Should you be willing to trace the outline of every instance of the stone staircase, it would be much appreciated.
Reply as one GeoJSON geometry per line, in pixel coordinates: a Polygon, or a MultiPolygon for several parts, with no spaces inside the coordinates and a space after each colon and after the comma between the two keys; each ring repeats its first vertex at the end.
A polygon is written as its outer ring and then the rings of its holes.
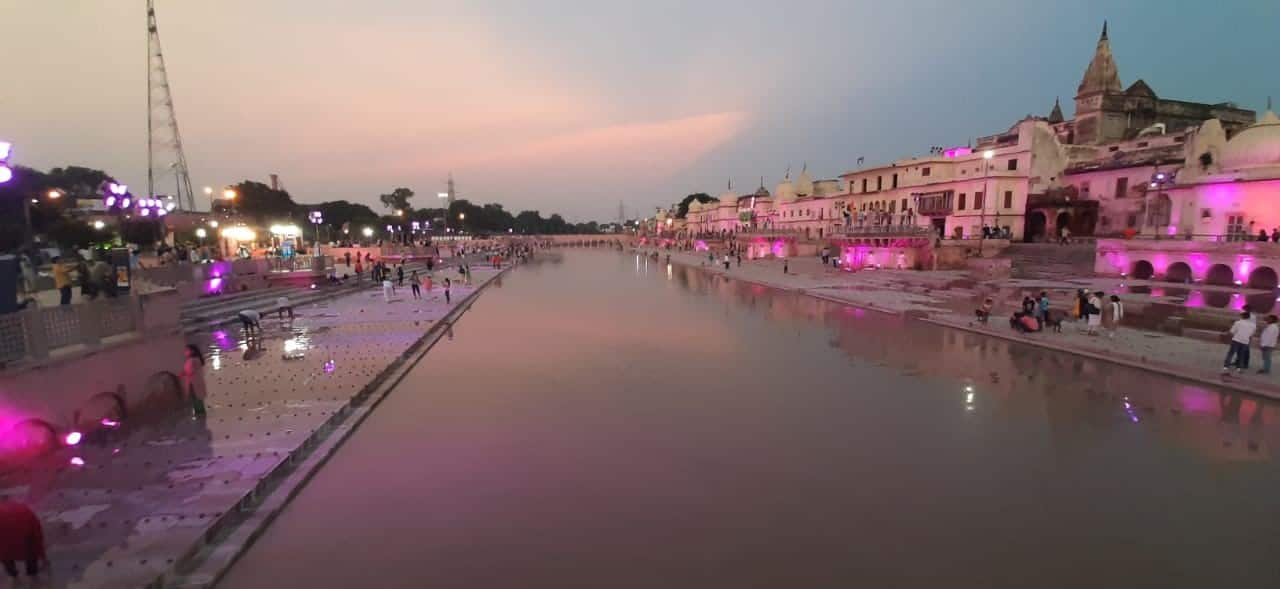
{"type": "Polygon", "coordinates": [[[999,257],[1009,259],[1012,266],[1012,277],[1022,279],[1053,279],[1057,280],[1073,277],[1092,276],[1096,252],[1096,245],[1092,243],[1075,244],[1066,246],[1041,243],[1014,243],[1000,253],[999,257]]]}

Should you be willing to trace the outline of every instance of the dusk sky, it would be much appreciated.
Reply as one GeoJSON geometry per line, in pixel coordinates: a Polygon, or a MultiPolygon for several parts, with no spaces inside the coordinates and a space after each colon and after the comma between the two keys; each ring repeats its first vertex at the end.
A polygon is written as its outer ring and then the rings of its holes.
{"type": "MultiPolygon", "coordinates": [[[[633,215],[676,201],[689,192],[755,188],[762,174],[771,189],[789,165],[797,171],[806,161],[814,178],[836,176],[864,156],[868,165],[926,152],[931,145],[963,145],[976,136],[999,132],[1026,114],[1045,115],[1058,95],[1069,117],[1074,93],[1106,19],[1123,84],[1142,78],[1162,97],[1211,102],[1230,100],[1261,111],[1269,94],[1280,96],[1280,4],[1277,0],[1069,2],[983,0],[932,2],[587,1],[298,0],[190,2],[158,0],[157,12],[174,98],[195,190],[278,174],[298,202],[310,203],[342,198],[376,206],[378,194],[402,185],[417,191],[416,206],[434,206],[450,170],[464,198],[580,220],[614,220],[620,199],[633,215]]],[[[5,82],[0,88],[0,136],[16,143],[16,163],[41,168],[72,164],[102,168],[137,188],[146,185],[146,45],[144,1],[8,0],[4,8],[5,82]]]]}

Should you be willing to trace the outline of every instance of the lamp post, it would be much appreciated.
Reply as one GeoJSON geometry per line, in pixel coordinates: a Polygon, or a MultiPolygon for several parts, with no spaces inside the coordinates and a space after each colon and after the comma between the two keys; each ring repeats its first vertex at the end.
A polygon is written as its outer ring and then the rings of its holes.
{"type": "Polygon", "coordinates": [[[204,186],[203,191],[210,202],[210,212],[212,215],[214,209],[213,188],[209,186],[204,186]]]}
{"type": "MultiPolygon", "coordinates": [[[[985,211],[989,193],[989,188],[988,183],[990,167],[990,161],[995,155],[994,150],[989,149],[984,151],[982,155],[983,159],[984,176],[983,191],[983,200],[980,209],[980,224],[985,230],[985,211]]],[[[979,257],[982,257],[986,237],[986,233],[983,233],[980,238],[979,253],[979,257]]]]}
{"type": "Polygon", "coordinates": [[[322,212],[317,210],[310,212],[309,217],[310,222],[315,226],[315,255],[320,256],[320,225],[323,223],[322,212]]]}

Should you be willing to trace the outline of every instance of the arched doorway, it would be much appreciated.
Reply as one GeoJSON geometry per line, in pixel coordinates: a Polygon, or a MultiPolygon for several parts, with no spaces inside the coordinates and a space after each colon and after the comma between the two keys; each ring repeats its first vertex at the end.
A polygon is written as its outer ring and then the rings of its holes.
{"type": "Polygon", "coordinates": [[[1234,285],[1234,275],[1232,270],[1229,266],[1222,264],[1216,264],[1210,267],[1205,279],[1205,284],[1224,286],[1230,286],[1234,285]]]}
{"type": "Polygon", "coordinates": [[[1191,267],[1186,263],[1180,261],[1170,264],[1166,272],[1165,279],[1170,282],[1181,283],[1188,283],[1192,282],[1192,272],[1191,267]]]}
{"type": "Polygon", "coordinates": [[[1068,229],[1070,227],[1071,217],[1070,213],[1064,211],[1059,213],[1056,218],[1055,228],[1057,235],[1061,236],[1064,229],[1068,229]]]}
{"type": "Polygon", "coordinates": [[[1045,214],[1041,211],[1033,211],[1028,215],[1027,222],[1027,227],[1024,238],[1025,242],[1033,242],[1042,241],[1045,237],[1047,221],[1045,214]]]}
{"type": "Polygon", "coordinates": [[[1248,278],[1248,284],[1249,288],[1269,290],[1274,290],[1280,283],[1280,277],[1278,277],[1276,271],[1268,267],[1259,267],[1251,272],[1248,278]]]}
{"type": "Polygon", "coordinates": [[[1135,263],[1132,270],[1131,276],[1136,279],[1141,280],[1149,280],[1155,275],[1154,266],[1148,261],[1142,260],[1135,263]]]}
{"type": "Polygon", "coordinates": [[[1096,229],[1097,218],[1095,212],[1091,210],[1085,210],[1081,215],[1079,219],[1078,227],[1080,235],[1093,235],[1096,229]]]}

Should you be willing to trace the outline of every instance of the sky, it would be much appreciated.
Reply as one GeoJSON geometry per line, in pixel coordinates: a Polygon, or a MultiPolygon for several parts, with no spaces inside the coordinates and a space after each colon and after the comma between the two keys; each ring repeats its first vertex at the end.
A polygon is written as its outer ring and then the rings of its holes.
{"type": "MultiPolygon", "coordinates": [[[[1063,2],[1000,0],[874,2],[863,0],[792,1],[424,0],[220,0],[216,2],[156,0],[160,34],[177,117],[195,190],[278,174],[297,202],[347,199],[379,208],[377,196],[402,185],[416,191],[415,207],[434,206],[450,171],[462,198],[563,215],[573,221],[613,221],[622,201],[630,216],[646,215],[692,192],[748,191],[806,165],[816,179],[854,169],[859,156],[876,165],[1000,131],[1027,114],[1046,115],[1058,96],[1067,114],[1105,18],[1123,84],[1142,78],[1162,97],[1209,102],[1231,101],[1261,111],[1269,94],[1280,98],[1280,1],[1224,0],[1215,3],[1130,0],[1063,2]]],[[[144,0],[0,0],[4,81],[0,85],[0,137],[16,144],[14,163],[40,168],[75,164],[101,168],[137,188],[146,185],[146,36],[144,0]]]]}

